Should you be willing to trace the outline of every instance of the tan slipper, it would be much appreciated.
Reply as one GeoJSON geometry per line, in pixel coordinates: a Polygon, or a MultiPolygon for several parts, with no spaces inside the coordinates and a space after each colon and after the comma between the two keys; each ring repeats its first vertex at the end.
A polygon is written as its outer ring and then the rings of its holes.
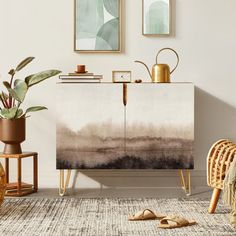
{"type": "Polygon", "coordinates": [[[145,209],[145,210],[137,212],[136,214],[128,217],[128,220],[131,221],[146,220],[150,220],[159,219],[159,220],[165,217],[166,216],[164,216],[160,214],[155,213],[151,210],[149,209],[145,209]]]}
{"type": "Polygon", "coordinates": [[[160,220],[160,224],[157,226],[158,228],[169,229],[184,227],[193,225],[197,224],[196,221],[192,220],[188,220],[182,217],[178,216],[170,215],[172,216],[168,216],[160,220]]]}

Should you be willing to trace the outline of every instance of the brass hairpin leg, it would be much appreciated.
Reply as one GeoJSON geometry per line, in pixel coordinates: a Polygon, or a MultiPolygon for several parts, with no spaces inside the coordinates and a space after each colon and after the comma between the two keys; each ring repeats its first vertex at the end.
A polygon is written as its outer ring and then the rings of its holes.
{"type": "Polygon", "coordinates": [[[67,188],[68,188],[71,174],[71,170],[67,170],[66,182],[65,180],[64,182],[64,170],[60,170],[60,179],[59,194],[60,196],[64,196],[66,194],[67,188]]]}
{"type": "Polygon", "coordinates": [[[190,196],[191,194],[191,177],[190,170],[186,170],[186,176],[184,176],[184,170],[180,170],[181,185],[187,196],[190,196]],[[187,177],[187,181],[186,179],[187,177]]]}

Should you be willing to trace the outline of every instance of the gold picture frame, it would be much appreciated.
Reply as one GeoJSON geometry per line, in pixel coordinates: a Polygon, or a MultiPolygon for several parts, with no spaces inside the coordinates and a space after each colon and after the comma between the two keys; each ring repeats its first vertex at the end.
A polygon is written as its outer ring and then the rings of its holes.
{"type": "Polygon", "coordinates": [[[119,35],[118,42],[118,46],[119,46],[117,50],[84,50],[77,48],[76,41],[76,33],[77,27],[76,23],[77,9],[77,1],[79,0],[74,0],[74,50],[75,52],[84,53],[121,53],[122,51],[122,1],[124,0],[118,0],[119,2],[118,8],[119,14],[119,26],[118,30],[119,35]]]}
{"type": "Polygon", "coordinates": [[[132,72],[130,71],[112,71],[112,82],[115,83],[131,83],[132,77],[132,72]],[[129,79],[128,77],[124,78],[126,77],[121,77],[123,73],[124,76],[124,74],[129,76],[129,79]],[[121,74],[120,75],[120,76],[117,75],[121,74]],[[117,78],[115,77],[118,76],[117,78]]]}
{"type": "Polygon", "coordinates": [[[172,24],[171,23],[172,19],[171,17],[172,9],[171,4],[172,6],[171,1],[173,0],[168,0],[169,8],[168,12],[169,18],[168,17],[169,22],[168,26],[169,30],[168,33],[157,34],[145,33],[144,30],[144,22],[145,24],[144,17],[144,7],[145,1],[149,1],[147,0],[142,0],[142,35],[144,36],[148,36],[153,37],[158,36],[162,37],[161,36],[165,37],[166,36],[170,36],[172,32],[171,33],[172,29],[172,26],[171,28],[172,24]]]}

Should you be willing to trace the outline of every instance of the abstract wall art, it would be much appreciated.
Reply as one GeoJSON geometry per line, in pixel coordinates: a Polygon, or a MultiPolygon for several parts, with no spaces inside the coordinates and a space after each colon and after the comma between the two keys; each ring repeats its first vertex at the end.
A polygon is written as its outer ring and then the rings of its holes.
{"type": "Polygon", "coordinates": [[[75,0],[75,34],[74,45],[75,51],[84,52],[121,52],[121,0],[75,0]]]}
{"type": "Polygon", "coordinates": [[[143,25],[142,27],[143,35],[148,35],[152,36],[159,35],[169,35],[170,33],[170,0],[143,0],[143,14],[142,12],[143,18],[143,25]]]}
{"type": "Polygon", "coordinates": [[[175,84],[127,84],[127,101],[125,107],[123,100],[123,90],[124,88],[122,84],[107,83],[105,84],[78,84],[58,85],[58,93],[57,102],[58,106],[57,125],[57,169],[191,169],[194,167],[193,154],[194,130],[194,85],[189,83],[175,84]]]}

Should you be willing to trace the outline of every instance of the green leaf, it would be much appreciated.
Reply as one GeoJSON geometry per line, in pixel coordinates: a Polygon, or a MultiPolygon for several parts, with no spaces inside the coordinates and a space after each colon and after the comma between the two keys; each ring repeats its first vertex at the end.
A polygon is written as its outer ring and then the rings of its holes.
{"type": "Polygon", "coordinates": [[[47,110],[47,108],[43,106],[33,106],[35,107],[31,107],[26,110],[25,115],[30,112],[34,112],[42,110],[47,110]]]}
{"type": "Polygon", "coordinates": [[[28,86],[29,87],[30,87],[43,81],[60,73],[62,72],[58,70],[48,70],[46,71],[45,71],[35,74],[29,76],[25,78],[25,81],[28,86]]]}
{"type": "Polygon", "coordinates": [[[26,93],[27,93],[28,88],[27,84],[23,81],[19,81],[19,79],[15,86],[13,90],[10,85],[7,81],[4,81],[3,83],[12,97],[21,103],[24,101],[26,93]]]}
{"type": "Polygon", "coordinates": [[[14,82],[14,87],[16,87],[19,83],[24,82],[22,80],[18,79],[17,78],[14,82]]]}
{"type": "Polygon", "coordinates": [[[7,119],[14,119],[18,108],[16,107],[12,107],[14,108],[6,109],[8,108],[3,108],[0,113],[1,117],[7,119]]]}
{"type": "Polygon", "coordinates": [[[16,113],[14,118],[17,119],[22,117],[23,115],[23,110],[22,109],[18,109],[16,113]]]}
{"type": "Polygon", "coordinates": [[[22,69],[34,59],[36,58],[33,57],[28,57],[21,62],[20,63],[16,68],[15,71],[20,71],[22,69]]]}

